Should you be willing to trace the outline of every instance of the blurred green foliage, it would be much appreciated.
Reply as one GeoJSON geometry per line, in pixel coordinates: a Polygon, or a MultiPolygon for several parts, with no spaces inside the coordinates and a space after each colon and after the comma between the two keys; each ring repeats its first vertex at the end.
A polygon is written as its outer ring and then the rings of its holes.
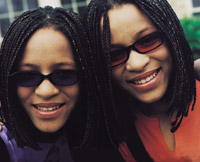
{"type": "Polygon", "coordinates": [[[186,38],[188,41],[193,52],[194,58],[195,59],[200,58],[200,17],[193,17],[189,18],[184,18],[180,20],[184,30],[186,37],[186,38]]]}

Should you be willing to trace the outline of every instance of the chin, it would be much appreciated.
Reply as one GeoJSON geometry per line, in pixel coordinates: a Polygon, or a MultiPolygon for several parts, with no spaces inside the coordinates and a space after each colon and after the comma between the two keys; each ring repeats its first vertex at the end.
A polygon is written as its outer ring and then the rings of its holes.
{"type": "Polygon", "coordinates": [[[53,126],[53,125],[49,123],[48,125],[43,125],[42,128],[40,124],[40,126],[36,126],[36,128],[40,131],[44,133],[54,133],[58,131],[63,127],[61,126],[57,126],[59,125],[53,126]]]}
{"type": "Polygon", "coordinates": [[[59,130],[61,129],[56,129],[48,128],[50,129],[47,128],[45,129],[38,129],[42,132],[47,133],[54,133],[58,131],[59,130]]]}
{"type": "Polygon", "coordinates": [[[162,99],[163,95],[159,95],[150,97],[150,95],[146,96],[148,97],[139,97],[137,98],[140,102],[148,104],[150,104],[160,101],[162,99]]]}

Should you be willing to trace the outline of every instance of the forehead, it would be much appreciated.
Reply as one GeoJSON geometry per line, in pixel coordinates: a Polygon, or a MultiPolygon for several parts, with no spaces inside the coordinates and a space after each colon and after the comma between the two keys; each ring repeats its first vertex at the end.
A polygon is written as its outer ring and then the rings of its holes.
{"type": "Polygon", "coordinates": [[[31,37],[28,41],[24,51],[23,56],[20,63],[21,64],[27,63],[34,64],[42,66],[44,65],[57,63],[61,62],[74,63],[74,59],[70,42],[62,32],[54,30],[53,28],[44,28],[37,30],[31,37]]]}
{"type": "MultiPolygon", "coordinates": [[[[108,12],[109,21],[110,25],[111,35],[112,42],[113,41],[112,37],[117,37],[117,40],[119,40],[125,37],[127,37],[127,35],[137,36],[137,33],[139,33],[147,29],[154,28],[155,28],[148,17],[138,9],[136,5],[132,4],[121,4],[123,5],[115,6],[111,9],[108,12]]],[[[103,17],[101,20],[101,28],[102,30],[103,22],[103,17]]],[[[132,39],[134,38],[129,38],[132,39]]]]}

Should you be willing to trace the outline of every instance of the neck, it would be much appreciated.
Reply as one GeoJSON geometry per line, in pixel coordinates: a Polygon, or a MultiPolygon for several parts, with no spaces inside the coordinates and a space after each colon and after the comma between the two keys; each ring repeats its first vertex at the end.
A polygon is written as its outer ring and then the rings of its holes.
{"type": "Polygon", "coordinates": [[[140,103],[139,106],[139,110],[145,114],[146,115],[150,117],[155,117],[166,116],[167,114],[168,107],[168,103],[167,103],[163,101],[156,101],[158,102],[150,103],[140,103]]]}
{"type": "Polygon", "coordinates": [[[56,132],[50,133],[46,133],[39,130],[31,123],[29,123],[29,127],[27,129],[28,133],[29,131],[29,136],[31,136],[35,142],[44,143],[49,143],[54,142],[63,134],[65,130],[65,126],[56,132]]]}

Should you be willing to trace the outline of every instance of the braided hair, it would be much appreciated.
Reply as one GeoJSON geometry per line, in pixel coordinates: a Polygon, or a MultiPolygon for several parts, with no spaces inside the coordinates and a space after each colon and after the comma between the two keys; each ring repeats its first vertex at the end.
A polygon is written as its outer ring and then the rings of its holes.
{"type": "Polygon", "coordinates": [[[76,64],[81,75],[80,85],[81,91],[80,98],[85,97],[80,102],[77,109],[80,114],[73,113],[70,117],[69,122],[67,122],[68,127],[65,129],[70,129],[67,133],[73,132],[74,127],[81,124],[76,124],[80,119],[73,119],[73,116],[79,115],[80,116],[86,115],[84,124],[79,127],[84,131],[78,144],[75,138],[76,146],[83,148],[88,147],[92,143],[95,132],[95,128],[97,128],[97,122],[99,118],[99,113],[93,113],[99,110],[98,89],[95,88],[98,84],[96,80],[94,68],[92,61],[93,59],[89,45],[89,41],[86,34],[85,28],[84,28],[78,15],[68,10],[60,8],[53,8],[47,6],[47,7],[25,12],[16,19],[11,25],[6,33],[2,43],[0,54],[0,79],[1,99],[3,110],[3,114],[6,121],[6,125],[13,135],[20,147],[27,146],[37,149],[39,149],[39,145],[34,139],[32,134],[37,134],[29,128],[31,121],[27,119],[27,115],[24,115],[25,118],[20,118],[23,114],[21,110],[23,109],[16,99],[17,98],[16,93],[12,93],[18,88],[12,86],[9,77],[12,72],[16,70],[16,66],[19,62],[20,58],[22,57],[23,51],[30,37],[39,29],[46,27],[51,27],[56,30],[62,32],[67,38],[70,41],[76,64]]]}
{"type": "MultiPolygon", "coordinates": [[[[106,101],[110,103],[110,105],[105,112],[106,119],[108,124],[107,128],[110,133],[110,139],[115,143],[115,138],[119,143],[124,138],[128,138],[126,134],[131,131],[126,127],[128,124],[123,125],[123,120],[129,117],[127,116],[122,120],[122,113],[116,113],[120,111],[118,102],[119,99],[126,98],[121,94],[127,95],[124,91],[116,93],[115,86],[112,82],[111,75],[112,70],[110,60],[110,52],[111,36],[109,24],[108,11],[116,6],[119,6],[127,3],[136,5],[152,22],[165,36],[168,41],[170,51],[173,63],[173,75],[168,87],[166,95],[167,101],[169,102],[168,115],[171,115],[175,112],[177,112],[176,119],[172,124],[171,132],[175,132],[181,124],[182,119],[188,115],[189,107],[192,101],[192,111],[196,101],[196,93],[194,72],[193,65],[193,55],[186,39],[181,25],[175,13],[166,0],[92,0],[86,9],[83,19],[88,31],[91,42],[93,53],[98,60],[100,71],[105,73],[99,77],[104,77],[104,85],[107,89],[103,88],[108,97],[106,101]],[[118,128],[117,130],[118,134],[116,135],[113,131],[113,125],[118,128]],[[102,32],[100,23],[103,17],[103,27],[102,32]],[[121,97],[115,100],[115,95],[116,96],[121,97]],[[114,117],[115,121],[112,121],[114,117]]],[[[136,130],[132,126],[133,139],[132,143],[136,148],[139,144],[138,149],[134,148],[127,142],[133,154],[137,161],[150,161],[150,157],[147,155],[146,151],[137,134],[136,130]]],[[[122,108],[126,107],[125,102],[122,108]]],[[[129,124],[133,123],[132,119],[129,124]]]]}

